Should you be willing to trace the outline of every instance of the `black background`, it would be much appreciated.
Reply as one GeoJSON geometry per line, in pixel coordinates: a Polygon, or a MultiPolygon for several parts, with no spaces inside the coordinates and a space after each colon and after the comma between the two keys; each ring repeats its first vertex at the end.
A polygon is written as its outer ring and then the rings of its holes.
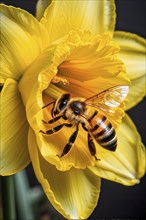
{"type": "MultiPolygon", "coordinates": [[[[126,186],[106,180],[102,179],[102,183],[101,194],[100,199],[98,205],[93,213],[89,218],[89,220],[106,219],[146,219],[146,176],[141,179],[140,184],[130,187],[126,186]]],[[[116,0],[117,14],[117,19],[116,30],[121,30],[130,32],[135,33],[145,38],[146,36],[146,0],[116,0]]],[[[145,145],[146,145],[146,97],[143,101],[131,110],[127,112],[131,117],[135,123],[145,145]]],[[[14,6],[23,8],[33,14],[35,13],[35,8],[36,0],[3,0],[2,2],[6,4],[14,5],[14,6]]],[[[32,167],[30,165],[28,170],[32,178],[33,172],[32,167]]],[[[30,178],[31,184],[37,184],[37,180],[33,178],[33,183],[30,178]]]]}

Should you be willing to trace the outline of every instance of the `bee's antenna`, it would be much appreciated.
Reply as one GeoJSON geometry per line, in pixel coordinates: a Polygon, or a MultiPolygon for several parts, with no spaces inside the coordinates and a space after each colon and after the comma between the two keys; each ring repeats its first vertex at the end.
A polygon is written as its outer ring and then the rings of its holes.
{"type": "Polygon", "coordinates": [[[56,102],[54,101],[42,107],[42,109],[56,102]]]}

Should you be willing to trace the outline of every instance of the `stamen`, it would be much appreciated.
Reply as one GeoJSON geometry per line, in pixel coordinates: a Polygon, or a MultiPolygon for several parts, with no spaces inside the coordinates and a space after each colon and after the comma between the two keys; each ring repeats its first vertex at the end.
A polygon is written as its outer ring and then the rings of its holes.
{"type": "Polygon", "coordinates": [[[69,83],[66,78],[60,77],[61,76],[56,76],[50,81],[55,84],[60,83],[62,83],[64,85],[69,85],[69,83]]]}

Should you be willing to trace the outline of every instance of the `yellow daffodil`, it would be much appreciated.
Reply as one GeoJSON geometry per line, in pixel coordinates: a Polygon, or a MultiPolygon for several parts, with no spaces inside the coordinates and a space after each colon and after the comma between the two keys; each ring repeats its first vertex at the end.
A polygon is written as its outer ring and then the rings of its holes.
{"type": "Polygon", "coordinates": [[[68,142],[75,129],[66,127],[51,135],[45,135],[41,130],[45,132],[54,127],[65,123],[63,118],[50,125],[44,123],[52,118],[51,113],[52,105],[42,109],[46,105],[53,102],[63,94],[68,92],[73,97],[82,97],[86,99],[114,86],[129,86],[129,92],[125,106],[125,110],[134,107],[145,95],[145,40],[137,35],[118,31],[114,33],[115,23],[115,5],[113,0],[94,1],[90,0],[86,1],[46,1],[39,0],[37,6],[36,18],[22,9],[0,4],[1,22],[1,83],[3,87],[1,93],[1,150],[0,154],[1,164],[1,175],[12,175],[27,166],[31,160],[36,175],[48,198],[57,210],[65,217],[69,219],[86,219],[92,212],[97,204],[100,191],[100,181],[101,177],[127,185],[137,184],[145,172],[145,149],[141,141],[140,136],[128,115],[124,115],[124,107],[123,103],[116,109],[114,115],[104,112],[105,116],[111,121],[117,133],[118,145],[115,152],[108,151],[95,142],[95,146],[98,160],[90,154],[87,142],[87,133],[80,125],[76,141],[68,153],[62,157],[56,156],[62,154],[64,147],[68,142]]]}

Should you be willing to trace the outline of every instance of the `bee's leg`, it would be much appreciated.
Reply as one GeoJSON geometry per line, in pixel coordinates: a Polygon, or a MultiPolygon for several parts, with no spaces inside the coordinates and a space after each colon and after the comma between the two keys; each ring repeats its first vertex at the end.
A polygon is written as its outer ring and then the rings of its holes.
{"type": "MultiPolygon", "coordinates": [[[[95,145],[91,136],[88,131],[88,130],[83,122],[82,126],[84,130],[88,132],[88,144],[89,150],[92,156],[93,155],[94,156],[96,160],[101,160],[96,157],[96,150],[95,145]]],[[[96,114],[95,112],[94,114],[96,114]]]]}
{"type": "Polygon", "coordinates": [[[54,116],[54,111],[55,103],[54,101],[53,106],[51,110],[51,115],[53,119],[54,116]]]}
{"type": "Polygon", "coordinates": [[[48,124],[54,123],[55,122],[61,118],[63,116],[58,116],[52,119],[47,122],[46,122],[43,120],[42,119],[43,123],[48,124]]]}
{"type": "Polygon", "coordinates": [[[92,156],[94,156],[96,160],[101,160],[96,157],[96,150],[95,145],[92,138],[90,134],[88,132],[88,147],[90,152],[92,156]]]}
{"type": "Polygon", "coordinates": [[[82,126],[84,130],[88,132],[88,130],[85,125],[86,124],[82,123],[82,126]]]}
{"type": "Polygon", "coordinates": [[[45,132],[41,130],[39,132],[43,133],[44,134],[49,135],[59,131],[61,129],[65,126],[66,127],[70,127],[73,125],[71,124],[64,123],[64,124],[59,125],[49,130],[48,130],[45,132]]]}
{"type": "Polygon", "coordinates": [[[79,129],[77,125],[75,132],[70,136],[69,141],[64,148],[62,154],[60,155],[56,155],[60,158],[68,153],[70,150],[75,141],[78,134],[78,131],[79,129]]]}
{"type": "Polygon", "coordinates": [[[98,111],[96,109],[95,111],[91,117],[89,119],[88,117],[88,122],[90,122],[98,113],[98,111]]]}

